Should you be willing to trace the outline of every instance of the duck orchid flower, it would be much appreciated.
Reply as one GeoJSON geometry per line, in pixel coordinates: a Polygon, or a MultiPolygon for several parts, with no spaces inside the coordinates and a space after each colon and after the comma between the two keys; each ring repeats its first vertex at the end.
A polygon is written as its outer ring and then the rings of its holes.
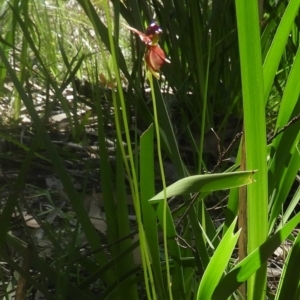
{"type": "Polygon", "coordinates": [[[160,75],[159,71],[161,67],[165,62],[170,63],[170,62],[165,56],[165,54],[158,44],[159,35],[163,32],[157,23],[153,23],[149,25],[144,34],[136,29],[127,25],[126,26],[128,29],[139,35],[141,41],[145,43],[146,47],[144,59],[147,67],[150,72],[158,79],[160,79],[160,75]]]}

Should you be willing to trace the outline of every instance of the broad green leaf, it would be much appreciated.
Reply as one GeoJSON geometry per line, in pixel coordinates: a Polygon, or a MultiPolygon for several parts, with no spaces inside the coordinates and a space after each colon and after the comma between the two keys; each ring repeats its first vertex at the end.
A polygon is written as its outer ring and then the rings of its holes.
{"type": "MultiPolygon", "coordinates": [[[[247,208],[245,207],[241,213],[247,216],[247,221],[249,225],[247,229],[247,252],[251,252],[263,243],[264,243],[267,237],[268,217],[268,199],[267,164],[266,133],[265,106],[266,100],[264,97],[264,82],[261,52],[261,42],[258,13],[258,1],[245,1],[235,0],[240,57],[242,86],[243,110],[246,168],[259,170],[255,178],[257,183],[247,187],[247,208]]],[[[266,264],[259,270],[248,280],[247,289],[247,296],[252,300],[265,300],[265,288],[267,276],[266,264]]]]}
{"type": "MultiPolygon", "coordinates": [[[[166,192],[167,198],[178,195],[185,195],[190,193],[203,192],[209,192],[228,189],[245,185],[252,183],[254,180],[252,177],[255,171],[242,171],[244,172],[239,172],[219,174],[199,175],[190,176],[182,179],[167,187],[166,192]]],[[[164,190],[155,196],[148,200],[153,203],[164,198],[164,190]]]]}

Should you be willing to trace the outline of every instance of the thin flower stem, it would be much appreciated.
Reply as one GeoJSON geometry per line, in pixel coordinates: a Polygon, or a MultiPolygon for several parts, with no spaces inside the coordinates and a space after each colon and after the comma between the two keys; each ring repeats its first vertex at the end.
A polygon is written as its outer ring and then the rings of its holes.
{"type": "Polygon", "coordinates": [[[152,73],[148,71],[148,77],[150,85],[151,90],[151,94],[153,106],[154,115],[154,119],[156,134],[158,154],[158,157],[163,188],[164,193],[163,210],[163,232],[164,248],[164,252],[166,265],[167,283],[168,281],[169,299],[171,300],[173,299],[172,294],[171,285],[170,268],[168,255],[167,238],[166,231],[167,233],[167,225],[166,221],[167,209],[167,204],[166,185],[166,181],[164,172],[162,155],[161,151],[161,147],[160,134],[158,118],[156,100],[154,89],[152,73]]]}

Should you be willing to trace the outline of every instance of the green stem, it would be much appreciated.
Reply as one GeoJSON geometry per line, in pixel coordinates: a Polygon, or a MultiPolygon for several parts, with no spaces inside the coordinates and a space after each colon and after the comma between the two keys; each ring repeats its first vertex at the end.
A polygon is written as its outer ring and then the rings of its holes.
{"type": "Polygon", "coordinates": [[[161,150],[160,131],[157,111],[156,100],[153,83],[153,78],[151,72],[146,72],[148,73],[148,77],[151,89],[151,94],[153,105],[154,119],[156,134],[157,141],[158,157],[161,176],[164,194],[163,209],[163,229],[164,251],[166,265],[166,268],[168,287],[170,299],[174,299],[172,297],[171,285],[170,270],[168,254],[167,239],[167,234],[166,236],[167,228],[167,224],[166,220],[167,220],[166,216],[167,212],[167,204],[166,185],[166,181],[164,171],[162,155],[161,150]]]}

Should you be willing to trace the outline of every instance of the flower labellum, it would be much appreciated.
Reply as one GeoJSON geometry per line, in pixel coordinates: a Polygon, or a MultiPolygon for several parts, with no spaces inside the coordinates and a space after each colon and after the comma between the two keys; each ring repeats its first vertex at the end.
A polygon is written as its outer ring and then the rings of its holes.
{"type": "Polygon", "coordinates": [[[149,45],[146,50],[145,55],[145,61],[150,72],[158,79],[160,78],[160,76],[159,71],[161,67],[165,62],[169,63],[171,62],[167,59],[166,59],[164,51],[162,50],[158,44],[156,45],[149,45]]]}

